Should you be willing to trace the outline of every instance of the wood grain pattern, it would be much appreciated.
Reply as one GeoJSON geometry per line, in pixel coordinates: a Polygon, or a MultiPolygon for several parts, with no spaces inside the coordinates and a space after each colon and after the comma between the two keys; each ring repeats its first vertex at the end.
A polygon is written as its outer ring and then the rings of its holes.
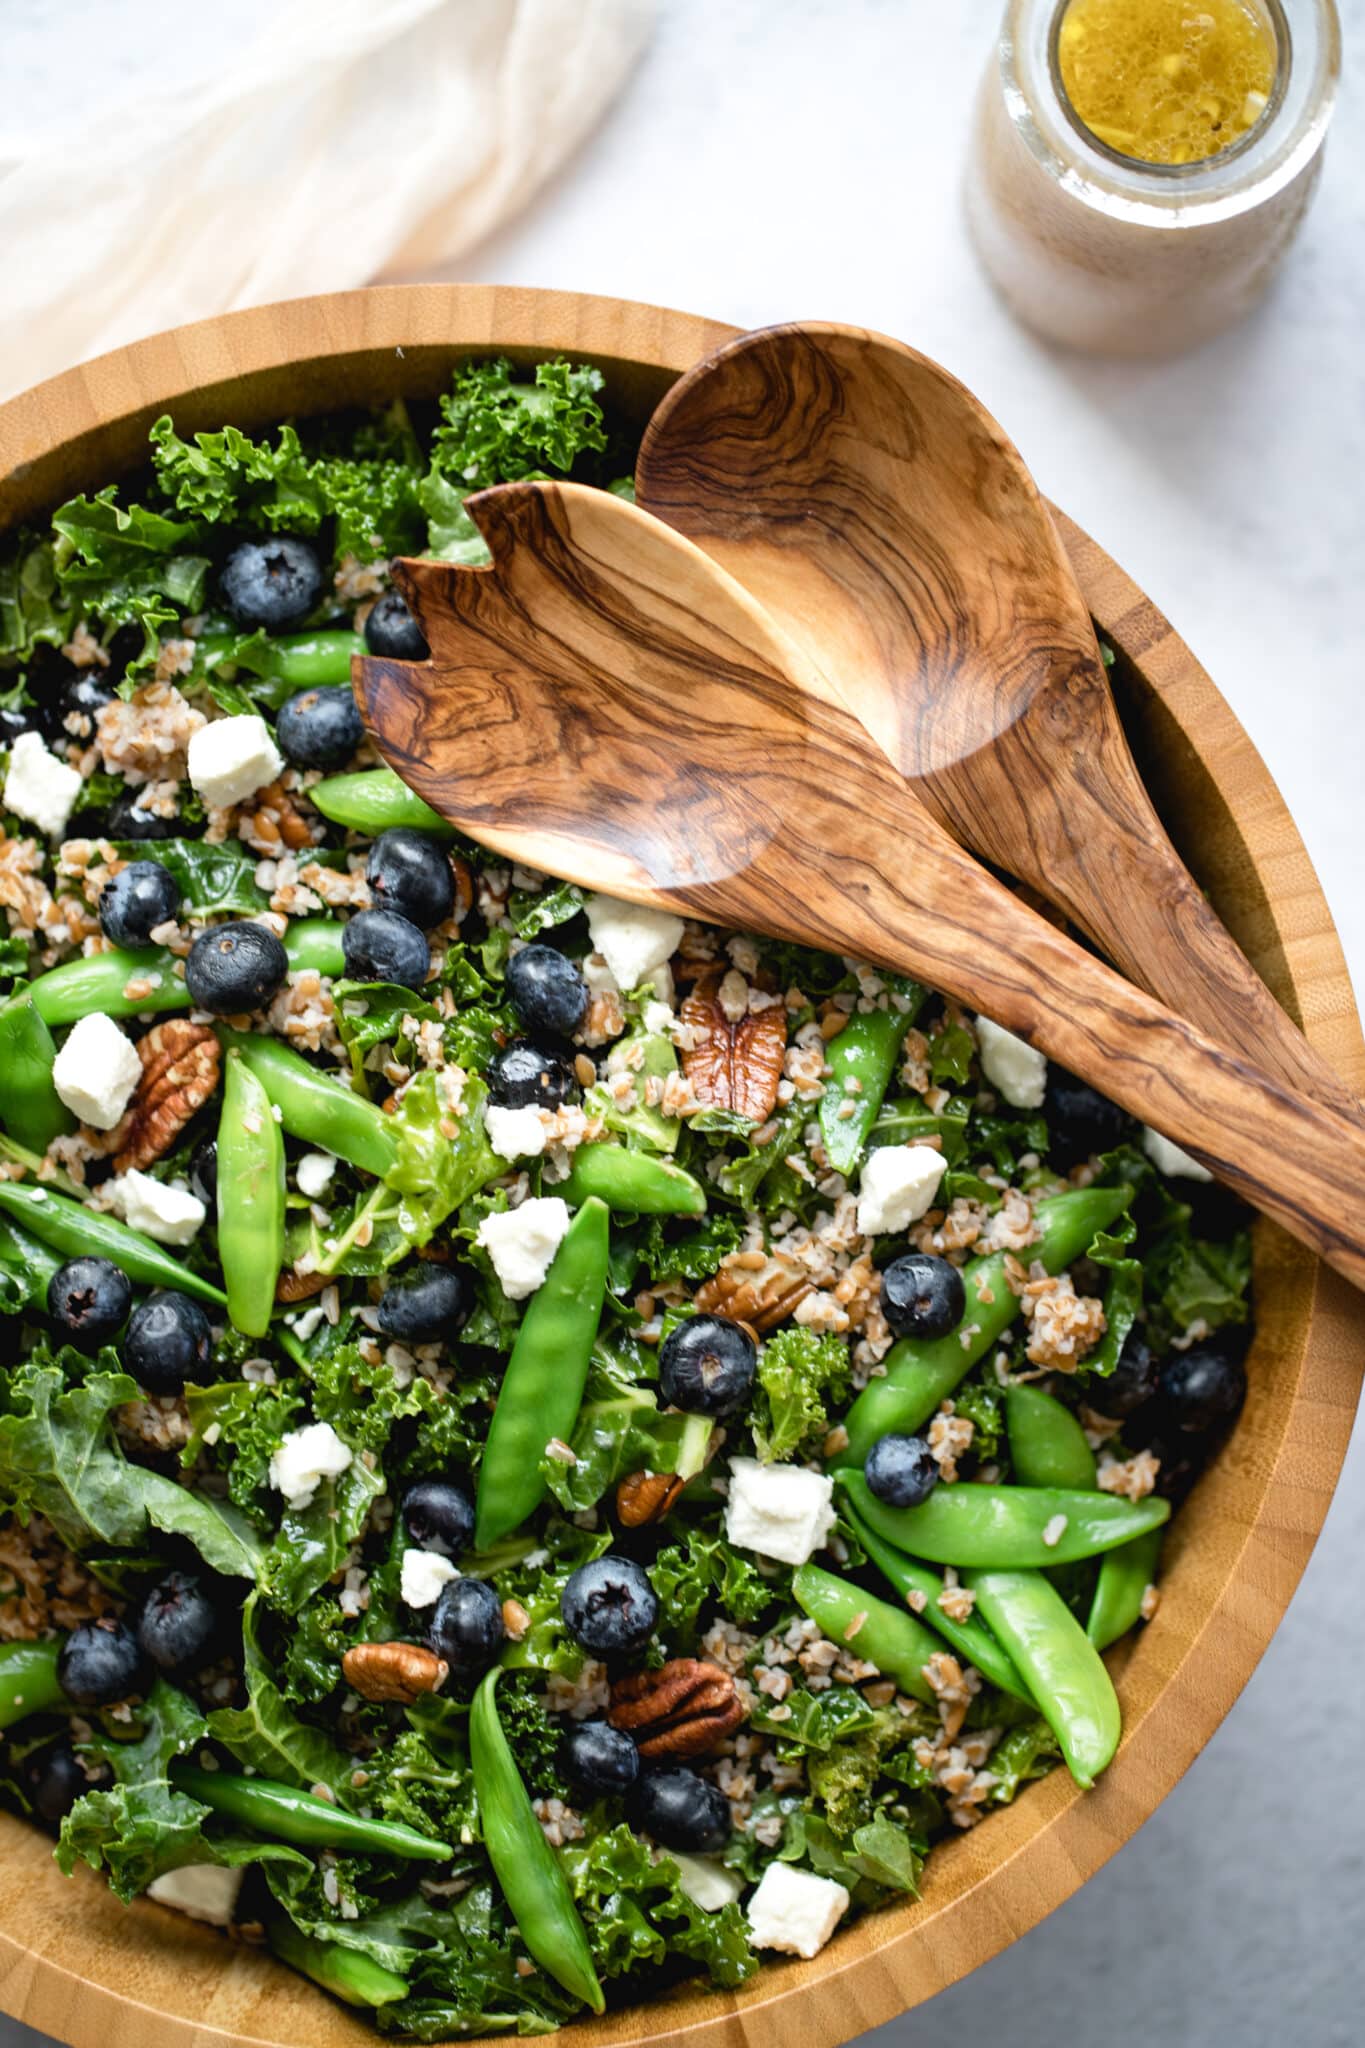
{"type": "Polygon", "coordinates": [[[622,499],[581,485],[525,482],[478,494],[466,502],[493,555],[484,569],[408,560],[398,572],[432,652],[423,664],[357,658],[353,685],[366,722],[386,759],[432,806],[485,845],[593,888],[866,959],[929,983],[1018,1032],[1191,1151],[1240,1194],[1301,1238],[1358,1285],[1365,1285],[1365,1232],[1355,1194],[1365,1182],[1365,1127],[1315,1103],[1160,1006],[1026,907],[947,836],[820,672],[747,590],[687,538],[622,499]]]}
{"type": "MultiPolygon", "coordinates": [[[[1118,1760],[1091,1795],[1056,1774],[977,1830],[935,1850],[920,1898],[845,1928],[815,1962],[775,1961],[735,1996],[685,1989],[575,2029],[589,2048],[789,2048],[829,2048],[933,1995],[1012,1941],[1065,1899],[1134,1833],[1188,1767],[1238,1696],[1288,1603],[1328,1507],[1354,1415],[1365,1346],[1358,1301],[1346,1285],[1271,1225],[1256,1230],[1257,1335],[1249,1361],[1251,1393],[1236,1435],[1172,1526],[1157,1621],[1112,1657],[1126,1730],[1118,1760]]],[[[344,294],[226,316],[116,352],[0,409],[0,524],[136,467],[151,419],[173,407],[181,424],[261,426],[289,412],[440,390],[453,360],[492,347],[522,358],[569,349],[607,367],[637,430],[670,381],[733,332],[705,320],[602,299],[501,288],[423,286],[344,294]]],[[[1208,676],[1159,612],[1097,545],[1062,517],[1058,523],[1090,609],[1123,656],[1117,676],[1128,731],[1177,844],[1272,988],[1350,1085],[1365,1086],[1365,1051],[1343,956],[1301,839],[1260,759],[1208,676]]],[[[124,1910],[91,1872],[63,1880],[39,1831],[0,1815],[0,2008],[80,2048],[373,2048],[373,2029],[265,1956],[146,1902],[124,1910]]]]}
{"type": "Polygon", "coordinates": [[[1358,1103],[1287,1018],[1216,917],[1163,830],[1127,748],[1086,606],[1055,527],[1017,451],[975,397],[938,365],[899,343],[863,330],[815,323],[771,328],[726,344],[674,385],[649,423],[637,467],[638,502],[693,539],[756,595],[820,666],[937,818],[962,844],[1035,888],[1065,911],[1125,973],[1178,1012],[1317,1099],[1354,1115],[1358,1103]]]}

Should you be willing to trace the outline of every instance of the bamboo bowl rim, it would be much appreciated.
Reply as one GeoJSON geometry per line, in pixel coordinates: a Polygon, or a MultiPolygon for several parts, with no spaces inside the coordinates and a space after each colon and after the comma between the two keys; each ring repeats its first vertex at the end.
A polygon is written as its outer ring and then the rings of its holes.
{"type": "MultiPolygon", "coordinates": [[[[1287,1606],[1326,1514],[1350,1433],[1365,1357],[1365,1320],[1349,1287],[1270,1225],[1256,1228],[1257,1333],[1250,1360],[1251,1394],[1240,1426],[1175,1523],[1156,1621],[1111,1657],[1126,1721],[1120,1754],[1095,1791],[1083,1794],[1059,1771],[930,1857],[921,1899],[887,1907],[846,1927],[814,1961],[771,1961],[737,1994],[688,1987],[573,2026],[585,2048],[631,2048],[685,2039],[689,2048],[779,2048],[796,2027],[804,2048],[827,2048],[914,2006],[988,1959],[1065,1899],[1134,1833],[1187,1768],[1242,1690],[1287,1606]]],[[[134,467],[149,423],[171,409],[181,430],[439,389],[452,360],[493,351],[524,359],[561,351],[598,361],[616,398],[640,423],[671,380],[737,330],[690,314],[614,299],[510,287],[413,285],[323,295],[201,321],[105,355],[0,406],[0,530],[134,467]]],[[[1352,1087],[1365,1090],[1365,1047],[1341,949],[1308,855],[1267,769],[1216,687],[1155,606],[1094,541],[1061,514],[1056,517],[1092,611],[1121,655],[1114,677],[1136,752],[1178,845],[1276,994],[1352,1087]]],[[[0,2009],[79,2048],[355,2047],[375,2039],[371,2026],[264,1955],[144,1901],[123,1909],[91,1871],[60,1878],[46,1838],[13,1816],[0,1816],[0,2009]]]]}

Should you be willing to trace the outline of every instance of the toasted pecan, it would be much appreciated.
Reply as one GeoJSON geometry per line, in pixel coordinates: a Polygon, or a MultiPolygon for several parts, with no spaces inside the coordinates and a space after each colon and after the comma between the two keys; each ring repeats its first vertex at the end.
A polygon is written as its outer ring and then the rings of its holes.
{"type": "Polygon", "coordinates": [[[618,1483],[615,1501],[618,1520],[624,1527],[638,1527],[661,1520],[668,1512],[683,1490],[685,1482],[674,1473],[658,1473],[641,1470],[629,1474],[618,1483]]]}
{"type": "Polygon", "coordinates": [[[109,1140],[118,1173],[144,1169],[171,1149],[183,1128],[212,1095],[218,1083],[222,1053],[212,1027],[176,1015],[153,1026],[137,1044],[143,1071],[127,1110],[109,1140]]]}
{"type": "Polygon", "coordinates": [[[448,1665],[427,1648],[403,1642],[354,1644],[343,1656],[342,1669],[346,1684],[368,1701],[411,1704],[424,1694],[437,1692],[448,1674],[448,1665]]]}
{"type": "Polygon", "coordinates": [[[281,1272],[277,1280],[275,1292],[275,1301],[286,1304],[293,1304],[320,1294],[334,1279],[334,1275],[319,1271],[301,1273],[291,1268],[281,1272]]]}
{"type": "Polygon", "coordinates": [[[704,1754],[742,1723],[746,1711],[733,1677],[716,1664],[692,1658],[677,1658],[665,1663],[659,1670],[632,1673],[613,1682],[607,1718],[611,1726],[633,1735],[641,1759],[683,1758],[704,1754]]]}
{"type": "Polygon", "coordinates": [[[788,1319],[812,1290],[812,1282],[796,1261],[783,1252],[765,1255],[742,1253],[728,1255],[715,1273],[699,1287],[694,1298],[695,1307],[704,1312],[722,1314],[763,1334],[788,1319]]]}
{"type": "Polygon", "coordinates": [[[776,1104],[785,1055],[787,1027],[785,1009],[779,1004],[746,1015],[732,1023],[726,1016],[717,994],[701,984],[680,1006],[680,1018],[690,1045],[682,1052],[682,1068],[698,1100],[709,1106],[733,1110],[760,1124],[767,1120],[776,1104]]]}

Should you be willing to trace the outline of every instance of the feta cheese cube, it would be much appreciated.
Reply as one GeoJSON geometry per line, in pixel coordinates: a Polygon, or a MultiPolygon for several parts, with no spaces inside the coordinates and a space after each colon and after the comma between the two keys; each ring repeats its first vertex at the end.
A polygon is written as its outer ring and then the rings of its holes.
{"type": "Polygon", "coordinates": [[[705,1912],[716,1912],[739,1898],[744,1882],[737,1873],[712,1857],[696,1856],[678,1851],[668,1851],[679,1870],[678,1886],[681,1891],[705,1912]]]}
{"type": "Polygon", "coordinates": [[[843,1885],[780,1861],[769,1864],[748,1903],[747,1913],[753,1945],[811,1959],[825,1946],[850,1903],[850,1893],[843,1885]]]}
{"type": "Polygon", "coordinates": [[[895,1235],[923,1216],[931,1206],[947,1165],[943,1155],[931,1147],[920,1145],[895,1145],[877,1148],[870,1153],[862,1168],[857,1209],[857,1228],[864,1236],[895,1235]]]}
{"type": "Polygon", "coordinates": [[[676,1020],[674,1012],[670,1005],[653,997],[645,1003],[642,1015],[642,1020],[645,1030],[651,1033],[669,1035],[676,1020]]]}
{"type": "Polygon", "coordinates": [[[533,1103],[514,1109],[494,1104],[486,1107],[484,1114],[485,1131],[492,1149],[501,1157],[510,1161],[542,1154],[546,1146],[546,1129],[539,1110],[533,1103]]]}
{"type": "Polygon", "coordinates": [[[1035,1110],[1043,1105],[1046,1089],[1047,1063],[1045,1055],[1014,1034],[984,1016],[978,1016],[976,1023],[982,1070],[988,1082],[1010,1106],[1035,1110]]]}
{"type": "Polygon", "coordinates": [[[569,1226],[570,1212],[562,1197],[537,1197],[528,1199],[517,1208],[486,1217],[479,1227],[476,1241],[488,1253],[502,1289],[510,1300],[521,1300],[533,1293],[543,1282],[557,1250],[569,1226]]]}
{"type": "Polygon", "coordinates": [[[1213,1174],[1179,1146],[1149,1126],[1144,1128],[1142,1144],[1145,1153],[1161,1173],[1171,1177],[1181,1177],[1200,1182],[1212,1182],[1213,1174]]]}
{"type": "Polygon", "coordinates": [[[165,1244],[182,1246],[191,1242],[206,1218],[205,1204],[185,1188],[161,1183],[133,1168],[111,1184],[109,1190],[118,1211],[130,1226],[165,1244]]]}
{"type": "Polygon", "coordinates": [[[353,1454],[329,1423],[315,1422],[285,1435],[270,1459],[269,1478],[271,1486],[281,1491],[290,1507],[303,1508],[310,1504],[318,1486],[325,1477],[338,1477],[350,1467],[353,1454]]]}
{"type": "Polygon", "coordinates": [[[753,1458],[737,1457],[730,1459],[730,1485],[725,1512],[726,1536],[733,1545],[794,1566],[803,1564],[820,1548],[837,1518],[832,1504],[833,1480],[826,1474],[787,1464],[761,1464],[753,1458]]]}
{"type": "Polygon", "coordinates": [[[310,1200],[316,1200],[324,1194],[334,1176],[337,1162],[334,1157],[320,1151],[309,1151],[301,1156],[295,1167],[295,1181],[298,1191],[310,1200]]]}
{"type": "Polygon", "coordinates": [[[587,896],[585,907],[594,948],[603,956],[607,967],[620,989],[628,993],[641,985],[653,970],[665,964],[681,942],[685,921],[673,913],[637,906],[599,893],[587,896]]]}
{"type": "Polygon", "coordinates": [[[219,810],[233,806],[277,778],[285,764],[264,719],[257,714],[241,714],[207,722],[191,735],[187,754],[189,779],[208,807],[219,810]]]}
{"type": "Polygon", "coordinates": [[[158,1876],[146,1887],[148,1897],[191,1918],[221,1927],[228,1927],[231,1923],[245,1874],[243,1869],[203,1864],[187,1864],[158,1876]]]}
{"type": "Polygon", "coordinates": [[[63,835],[84,781],[79,771],[49,752],[38,733],[29,731],[20,734],[12,745],[3,791],[3,808],[37,826],[44,835],[58,840],[63,835]]]}
{"type": "Polygon", "coordinates": [[[53,1068],[53,1083],[61,1100],[81,1122],[97,1130],[110,1130],[118,1123],[141,1076],[141,1062],[134,1046],[114,1020],[102,1012],[95,1012],[77,1021],[58,1053],[53,1068]]]}
{"type": "Polygon", "coordinates": [[[461,1575],[449,1558],[437,1552],[412,1548],[403,1551],[400,1588],[402,1600],[411,1608],[420,1609],[434,1605],[445,1585],[461,1575]]]}

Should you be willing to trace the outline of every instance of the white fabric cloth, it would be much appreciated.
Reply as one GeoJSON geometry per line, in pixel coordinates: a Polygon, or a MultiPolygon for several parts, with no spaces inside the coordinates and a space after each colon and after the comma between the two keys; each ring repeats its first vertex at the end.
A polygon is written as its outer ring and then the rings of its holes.
{"type": "Polygon", "coordinates": [[[87,117],[46,130],[0,165],[0,249],[4,250],[5,288],[0,304],[0,393],[7,394],[122,342],[216,312],[422,270],[454,258],[512,214],[587,134],[624,79],[647,35],[651,0],[285,0],[267,29],[193,87],[119,102],[112,95],[87,117]]]}

